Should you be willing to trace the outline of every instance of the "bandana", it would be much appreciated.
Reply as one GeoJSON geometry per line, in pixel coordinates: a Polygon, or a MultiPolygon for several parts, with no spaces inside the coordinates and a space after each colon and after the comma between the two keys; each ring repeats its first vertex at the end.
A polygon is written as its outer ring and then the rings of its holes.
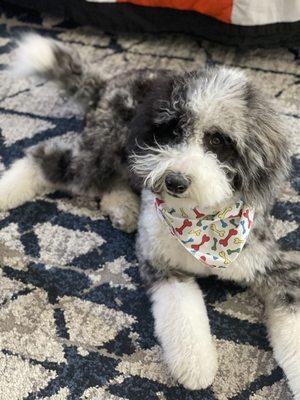
{"type": "Polygon", "coordinates": [[[242,250],[251,229],[253,222],[254,210],[248,206],[241,200],[229,207],[218,211],[214,211],[210,214],[206,214],[202,212],[196,207],[191,209],[183,208],[176,209],[168,207],[164,200],[156,198],[155,203],[158,214],[168,226],[172,235],[176,237],[189,253],[204,264],[211,267],[225,268],[237,259],[242,250]]]}

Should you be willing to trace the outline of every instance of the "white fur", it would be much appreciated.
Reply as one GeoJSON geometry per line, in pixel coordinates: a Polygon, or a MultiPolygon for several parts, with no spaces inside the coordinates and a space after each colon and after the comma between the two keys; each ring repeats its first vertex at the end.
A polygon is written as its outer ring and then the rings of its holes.
{"type": "Polygon", "coordinates": [[[14,162],[8,170],[4,172],[0,180],[0,210],[8,210],[18,206],[28,201],[32,200],[35,196],[49,192],[53,189],[51,186],[45,179],[40,169],[31,158],[27,157],[14,162]]]}
{"type": "Polygon", "coordinates": [[[215,71],[213,76],[208,80],[202,77],[200,77],[192,90],[188,93],[189,105],[194,112],[199,113],[202,111],[209,114],[211,112],[215,113],[217,108],[225,106],[230,109],[230,106],[237,107],[245,107],[244,92],[245,83],[247,82],[246,76],[243,72],[236,69],[229,69],[224,67],[219,69],[217,73],[215,71]]]}
{"type": "Polygon", "coordinates": [[[175,280],[165,282],[157,286],[154,290],[152,295],[153,305],[153,313],[155,320],[155,331],[162,345],[165,360],[173,376],[182,384],[187,388],[193,390],[205,388],[212,384],[217,370],[217,355],[210,331],[208,318],[202,294],[197,284],[193,280],[181,282],[175,280]]]}
{"type": "MultiPolygon", "coordinates": [[[[210,103],[216,98],[220,98],[225,99],[235,97],[238,95],[238,97],[243,98],[243,91],[242,93],[243,86],[247,78],[244,72],[240,70],[236,69],[230,69],[226,67],[221,67],[216,71],[212,71],[213,76],[210,76],[208,80],[206,77],[201,76],[198,78],[198,82],[195,86],[196,90],[189,92],[191,101],[193,98],[195,106],[200,103],[201,104],[208,98],[210,103]]],[[[196,112],[198,108],[197,106],[193,108],[196,112]]]]}
{"type": "Polygon", "coordinates": [[[278,363],[283,369],[287,377],[294,396],[295,400],[300,400],[300,311],[290,312],[288,313],[280,309],[274,310],[270,304],[267,308],[268,316],[267,323],[269,331],[270,340],[274,350],[274,355],[278,363]]]}
{"type": "Polygon", "coordinates": [[[13,64],[13,72],[20,76],[24,77],[28,77],[32,75],[36,75],[42,74],[54,68],[56,64],[56,59],[53,50],[53,42],[50,40],[38,35],[34,34],[28,34],[22,38],[16,51],[15,60],[13,64]]]}

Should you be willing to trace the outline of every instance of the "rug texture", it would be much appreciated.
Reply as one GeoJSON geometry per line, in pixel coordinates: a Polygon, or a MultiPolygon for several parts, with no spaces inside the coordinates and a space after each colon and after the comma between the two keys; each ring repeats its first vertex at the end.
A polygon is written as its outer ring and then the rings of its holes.
{"type": "MultiPolygon", "coordinates": [[[[191,392],[176,384],[170,377],[162,362],[160,348],[154,336],[150,305],[140,281],[134,249],[134,236],[113,229],[110,222],[102,216],[97,199],[71,198],[64,194],[57,193],[0,214],[0,400],[63,400],[68,399],[127,400],[245,400],[291,400],[292,396],[287,386],[283,373],[274,360],[263,323],[263,307],[247,290],[212,279],[199,281],[205,293],[211,325],[218,349],[220,370],[212,387],[206,390],[191,392]]],[[[82,129],[82,114],[72,101],[61,98],[56,87],[46,82],[30,83],[16,79],[9,74],[7,67],[14,55],[14,38],[26,30],[33,30],[58,39],[77,49],[82,56],[110,76],[132,68],[167,68],[179,71],[202,67],[209,64],[234,66],[245,71],[272,98],[276,98],[288,131],[294,152],[292,176],[273,209],[273,228],[280,245],[287,251],[298,251],[300,247],[299,221],[300,213],[299,150],[300,113],[299,106],[300,61],[298,48],[244,51],[223,47],[192,37],[155,35],[113,35],[100,32],[93,28],[84,28],[42,15],[25,13],[17,15],[2,9],[0,24],[0,84],[1,170],[5,169],[28,148],[36,143],[61,137],[72,140],[82,129]]]]}

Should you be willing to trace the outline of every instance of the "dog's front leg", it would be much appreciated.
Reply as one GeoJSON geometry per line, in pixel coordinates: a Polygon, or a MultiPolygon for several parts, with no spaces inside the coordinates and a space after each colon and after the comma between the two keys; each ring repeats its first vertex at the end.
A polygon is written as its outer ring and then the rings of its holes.
{"type": "MultiPolygon", "coordinates": [[[[153,282],[149,291],[153,305],[152,307],[155,323],[155,332],[162,346],[164,357],[172,375],[184,386],[189,389],[193,390],[205,388],[212,384],[217,370],[217,355],[211,334],[207,312],[202,293],[199,287],[193,278],[173,276],[163,278],[159,276],[159,272],[152,269],[156,272],[152,276],[153,282]]],[[[146,273],[149,274],[149,266],[146,273]]]]}
{"type": "Polygon", "coordinates": [[[138,217],[139,211],[139,198],[132,190],[128,182],[124,179],[117,179],[111,183],[111,187],[103,194],[101,201],[101,210],[104,215],[108,215],[114,227],[129,233],[134,232],[137,228],[138,217]]]}
{"type": "Polygon", "coordinates": [[[291,389],[294,395],[296,400],[300,400],[300,303],[298,306],[288,305],[284,305],[280,298],[281,305],[277,302],[272,301],[267,302],[266,310],[267,314],[267,324],[271,343],[274,351],[274,355],[278,363],[283,369],[287,377],[291,389]]]}

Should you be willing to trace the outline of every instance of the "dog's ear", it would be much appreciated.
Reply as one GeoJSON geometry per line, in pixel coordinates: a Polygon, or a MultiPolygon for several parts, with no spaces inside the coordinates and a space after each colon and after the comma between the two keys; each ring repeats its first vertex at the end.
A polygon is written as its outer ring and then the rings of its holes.
{"type": "Polygon", "coordinates": [[[146,146],[156,146],[157,143],[162,144],[166,144],[176,138],[176,128],[178,121],[178,110],[173,103],[173,92],[176,85],[176,75],[171,74],[165,74],[151,81],[151,87],[149,83],[147,94],[146,92],[144,98],[140,103],[132,120],[129,126],[130,132],[128,143],[128,153],[134,152],[139,153],[139,148],[146,146]]]}
{"type": "Polygon", "coordinates": [[[248,125],[247,134],[243,143],[239,143],[239,151],[240,155],[237,168],[238,172],[235,179],[235,184],[241,191],[246,201],[253,204],[260,204],[264,206],[268,205],[274,198],[281,183],[288,175],[290,163],[289,140],[287,127],[284,126],[280,116],[266,99],[264,95],[251,83],[247,83],[246,88],[246,98],[248,114],[247,117],[248,125]]]}
{"type": "MultiPolygon", "coordinates": [[[[147,91],[144,91],[144,97],[140,101],[134,116],[129,125],[129,137],[127,143],[127,153],[130,165],[132,161],[132,155],[140,155],[151,152],[151,149],[155,148],[159,145],[169,144],[178,141],[178,110],[173,106],[172,99],[173,92],[177,82],[176,75],[172,73],[162,73],[156,78],[150,81],[147,86],[147,91]]],[[[131,182],[134,188],[140,190],[142,186],[142,180],[133,173],[131,173],[131,182]]],[[[140,85],[137,81],[136,85],[140,85]]]]}

